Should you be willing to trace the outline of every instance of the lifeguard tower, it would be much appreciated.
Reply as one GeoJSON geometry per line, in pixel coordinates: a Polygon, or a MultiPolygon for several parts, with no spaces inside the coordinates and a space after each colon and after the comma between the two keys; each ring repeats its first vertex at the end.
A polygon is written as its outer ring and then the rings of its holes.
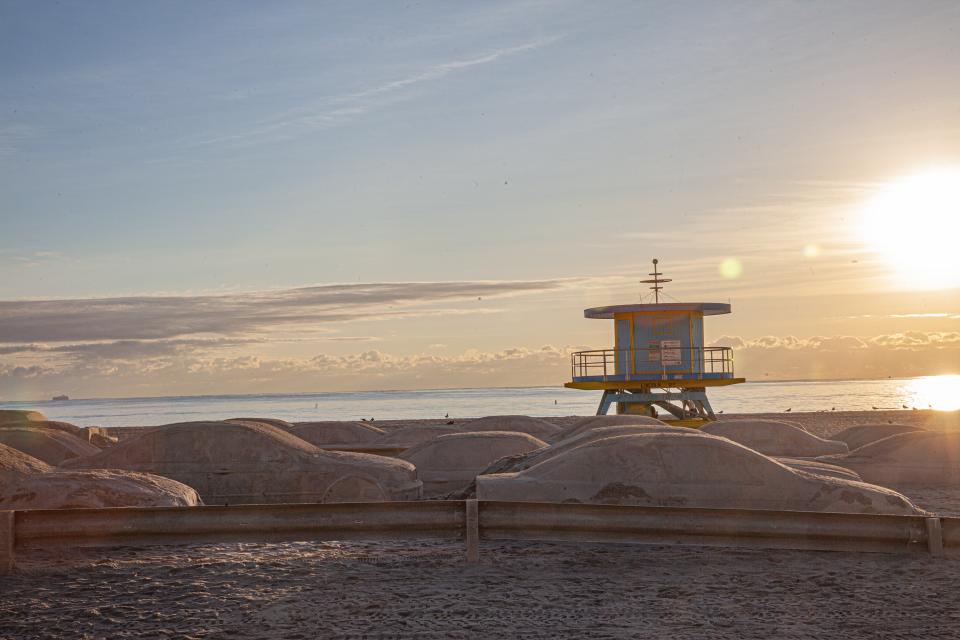
{"type": "Polygon", "coordinates": [[[604,391],[596,415],[604,415],[615,402],[617,414],[635,414],[657,417],[659,408],[670,414],[668,422],[693,426],[716,418],[706,395],[706,388],[741,383],[746,379],[734,377],[732,351],[729,347],[704,347],[703,317],[731,313],[731,305],[722,303],[660,303],[659,298],[664,283],[670,282],[658,269],[658,259],[653,259],[652,279],[640,281],[652,287],[654,304],[628,304],[585,309],[585,318],[614,320],[615,347],[610,349],[577,352],[572,354],[572,381],[564,385],[569,388],[604,391]]]}

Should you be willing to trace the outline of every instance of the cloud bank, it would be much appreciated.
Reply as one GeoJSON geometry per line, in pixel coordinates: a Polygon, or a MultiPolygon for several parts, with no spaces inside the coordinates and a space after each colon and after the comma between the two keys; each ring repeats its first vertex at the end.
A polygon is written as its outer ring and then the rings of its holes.
{"type": "Polygon", "coordinates": [[[821,379],[899,377],[960,372],[960,332],[930,332],[909,331],[866,337],[844,335],[801,338],[794,336],[765,336],[748,340],[734,336],[724,336],[714,342],[714,346],[725,346],[734,348],[736,371],[756,380],[779,379],[821,379]]]}

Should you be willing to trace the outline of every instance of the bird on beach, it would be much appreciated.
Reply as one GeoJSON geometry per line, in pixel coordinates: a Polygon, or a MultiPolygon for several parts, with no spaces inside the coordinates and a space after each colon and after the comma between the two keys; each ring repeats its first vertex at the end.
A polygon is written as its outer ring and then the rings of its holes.
{"type": "Polygon", "coordinates": [[[908,409],[909,408],[908,405],[904,404],[902,404],[902,408],[904,409],[908,409]]]}
{"type": "Polygon", "coordinates": [[[792,410],[792,408],[788,408],[784,411],[787,412],[791,412],[792,410]]]}
{"type": "Polygon", "coordinates": [[[446,413],[444,417],[447,418],[449,418],[449,413],[446,413]]]}
{"type": "Polygon", "coordinates": [[[831,410],[831,411],[835,411],[836,409],[836,407],[832,407],[831,410]]]}

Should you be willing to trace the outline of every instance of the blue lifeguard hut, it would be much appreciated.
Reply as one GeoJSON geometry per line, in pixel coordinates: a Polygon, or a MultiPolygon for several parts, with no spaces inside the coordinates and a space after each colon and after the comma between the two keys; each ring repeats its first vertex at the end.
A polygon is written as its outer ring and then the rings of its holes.
{"type": "Polygon", "coordinates": [[[614,403],[618,414],[634,414],[658,417],[658,408],[668,413],[671,423],[693,426],[716,418],[706,395],[706,388],[741,383],[746,379],[734,377],[732,350],[727,347],[704,347],[704,317],[731,313],[731,305],[723,303],[660,303],[659,298],[664,283],[671,282],[658,270],[658,259],[653,259],[652,279],[640,281],[652,285],[654,304],[628,304],[585,309],[584,316],[590,319],[613,319],[615,348],[572,353],[572,381],[564,385],[569,388],[604,391],[596,415],[604,415],[614,403]]]}

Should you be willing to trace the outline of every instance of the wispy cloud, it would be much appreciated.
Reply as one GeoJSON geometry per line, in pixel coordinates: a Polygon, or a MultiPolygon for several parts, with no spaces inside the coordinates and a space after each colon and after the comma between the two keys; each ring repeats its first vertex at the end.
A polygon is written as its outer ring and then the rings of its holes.
{"type": "Polygon", "coordinates": [[[39,343],[81,341],[155,340],[194,337],[253,335],[292,329],[314,331],[323,324],[375,318],[498,312],[483,305],[483,299],[525,294],[534,294],[566,288],[581,281],[573,279],[521,281],[479,281],[340,284],[222,295],[154,296],[50,300],[0,301],[0,343],[39,343]],[[435,307],[439,303],[448,303],[459,300],[457,306],[435,307]]]}
{"type": "Polygon", "coordinates": [[[245,131],[212,137],[199,141],[201,145],[229,144],[242,145],[282,140],[316,130],[335,126],[399,98],[398,95],[415,86],[440,80],[452,74],[496,62],[502,59],[543,48],[561,40],[562,36],[557,35],[531,41],[520,45],[499,49],[472,57],[435,64],[407,76],[384,82],[361,90],[323,98],[316,104],[308,108],[299,108],[263,121],[245,131]]]}

